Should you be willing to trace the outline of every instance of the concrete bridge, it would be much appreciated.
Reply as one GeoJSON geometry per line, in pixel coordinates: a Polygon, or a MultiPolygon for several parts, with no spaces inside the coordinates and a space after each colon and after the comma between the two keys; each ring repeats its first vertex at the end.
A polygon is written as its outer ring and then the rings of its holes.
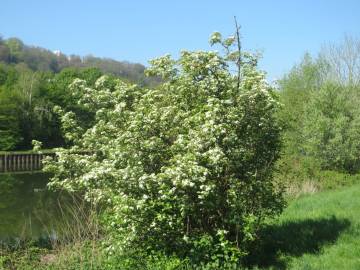
{"type": "Polygon", "coordinates": [[[12,172],[33,171],[38,171],[42,169],[42,160],[48,156],[55,157],[55,153],[44,153],[40,154],[38,153],[20,153],[12,152],[6,153],[0,154],[0,173],[12,172]]]}

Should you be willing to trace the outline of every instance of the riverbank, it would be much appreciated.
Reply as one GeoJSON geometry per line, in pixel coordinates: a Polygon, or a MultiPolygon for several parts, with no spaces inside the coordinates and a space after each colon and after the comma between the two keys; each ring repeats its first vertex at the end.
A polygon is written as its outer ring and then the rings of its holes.
{"type": "MultiPolygon", "coordinates": [[[[325,191],[310,195],[304,195],[290,202],[288,206],[280,217],[262,231],[263,239],[261,243],[247,259],[249,269],[288,269],[346,269],[351,270],[360,268],[359,256],[360,252],[360,222],[358,218],[360,214],[360,183],[349,187],[342,188],[335,190],[325,191]]],[[[8,252],[3,251],[0,257],[0,261],[3,265],[3,269],[22,269],[26,270],[37,269],[117,269],[120,259],[126,260],[126,258],[116,258],[116,254],[110,254],[99,244],[100,228],[94,215],[87,222],[94,225],[88,227],[97,232],[84,237],[75,239],[65,244],[58,242],[54,247],[45,247],[40,245],[24,246],[24,248],[8,252]],[[14,268],[5,268],[9,266],[14,268]]],[[[159,258],[152,261],[144,261],[143,269],[189,269],[186,264],[177,258],[159,258]]]]}
{"type": "Polygon", "coordinates": [[[5,243],[19,243],[25,241],[35,241],[41,238],[55,237],[58,235],[59,227],[63,226],[64,219],[69,207],[74,205],[75,201],[73,197],[64,192],[52,191],[47,188],[47,184],[49,180],[50,175],[42,172],[27,172],[25,173],[4,173],[0,174],[0,244],[5,243]]]}

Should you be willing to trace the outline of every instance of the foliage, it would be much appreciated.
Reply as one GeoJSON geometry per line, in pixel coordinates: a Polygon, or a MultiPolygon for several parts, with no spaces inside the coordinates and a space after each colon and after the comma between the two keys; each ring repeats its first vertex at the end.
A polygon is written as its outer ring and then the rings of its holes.
{"type": "Polygon", "coordinates": [[[291,71],[287,74],[279,81],[280,93],[280,100],[283,105],[282,109],[279,113],[279,118],[282,124],[286,127],[286,131],[283,135],[284,147],[285,154],[297,154],[302,151],[302,145],[304,141],[302,135],[302,131],[304,127],[305,108],[311,99],[311,94],[316,91],[323,83],[325,79],[324,77],[327,69],[327,65],[324,61],[317,59],[314,60],[309,54],[305,54],[300,64],[294,66],[291,71]]]}
{"type": "Polygon", "coordinates": [[[0,150],[12,150],[21,142],[20,125],[19,121],[14,114],[17,110],[16,105],[11,98],[10,95],[6,95],[5,93],[0,92],[0,150]]]}
{"type": "Polygon", "coordinates": [[[79,99],[79,104],[95,112],[95,121],[92,127],[85,129],[78,126],[75,112],[66,112],[59,108],[66,137],[75,144],[69,149],[59,149],[56,160],[48,162],[46,169],[54,174],[51,186],[64,188],[71,191],[83,191],[88,200],[108,206],[103,218],[113,239],[108,245],[108,253],[122,253],[134,247],[147,252],[160,251],[182,257],[189,257],[194,264],[208,263],[220,266],[226,263],[237,263],[247,253],[248,243],[255,241],[258,229],[265,218],[280,212],[282,205],[281,193],[276,190],[272,180],[273,165],[278,157],[280,148],[280,128],[274,116],[279,106],[276,95],[264,80],[264,75],[256,69],[255,62],[244,55],[241,72],[242,81],[228,70],[228,58],[216,52],[193,52],[183,51],[179,60],[174,60],[168,55],[151,61],[152,66],[147,70],[147,74],[162,76],[165,83],[156,89],[145,90],[104,76],[97,80],[94,87],[89,87],[84,80],[75,80],[70,89],[79,99]]]}
{"type": "Polygon", "coordinates": [[[83,57],[72,55],[68,56],[60,52],[55,52],[39,47],[29,46],[25,44],[18,38],[10,38],[4,40],[0,38],[0,62],[4,62],[8,64],[22,64],[34,71],[50,72],[57,73],[66,68],[96,68],[101,70],[102,72],[111,74],[133,82],[136,82],[142,85],[154,86],[160,83],[160,79],[155,77],[149,78],[144,77],[144,66],[140,64],[127,62],[128,61],[117,61],[112,59],[95,57],[90,55],[83,57]]]}
{"type": "Polygon", "coordinates": [[[323,170],[323,171],[318,172],[316,176],[323,190],[330,190],[341,189],[339,188],[355,185],[360,183],[360,174],[356,174],[342,173],[340,172],[323,170]]]}
{"type": "Polygon", "coordinates": [[[290,200],[305,194],[310,194],[322,191],[336,189],[360,183],[360,174],[350,174],[350,173],[332,170],[325,170],[321,169],[321,165],[317,160],[310,157],[293,156],[287,155],[280,159],[277,165],[277,170],[275,177],[279,182],[284,183],[286,196],[290,200]]]}
{"type": "MultiPolygon", "coordinates": [[[[312,196],[304,196],[291,202],[281,216],[262,229],[260,233],[263,236],[249,255],[245,259],[246,267],[228,269],[320,269],[359,269],[358,255],[359,251],[359,209],[360,187],[358,182],[355,186],[319,193],[312,196]]],[[[80,243],[73,243],[52,249],[46,249],[30,243],[22,249],[12,250],[0,250],[0,269],[9,269],[9,265],[16,269],[53,269],[88,269],[161,270],[165,269],[172,270],[214,269],[206,266],[195,268],[188,260],[155,252],[149,255],[140,250],[128,250],[126,258],[117,252],[111,255],[103,251],[103,246],[97,241],[93,243],[84,241],[80,243]]],[[[215,269],[227,269],[222,266],[215,269]]]]}
{"type": "Polygon", "coordinates": [[[333,170],[341,172],[356,173],[360,170],[359,164],[360,148],[358,143],[359,139],[359,114],[358,110],[359,92],[356,75],[354,71],[355,67],[349,63],[357,63],[359,53],[356,49],[359,42],[346,37],[344,44],[329,46],[323,49],[318,58],[314,59],[306,55],[301,63],[293,68],[279,83],[280,89],[280,99],[284,106],[278,116],[286,128],[283,137],[284,145],[283,154],[284,164],[290,164],[300,160],[311,160],[320,166],[318,170],[333,170]],[[348,68],[345,67],[347,62],[349,64],[348,68]]]}
{"type": "Polygon", "coordinates": [[[303,133],[305,153],[315,158],[321,163],[321,167],[325,169],[335,169],[354,173],[359,171],[360,167],[360,113],[358,103],[359,105],[359,88],[341,87],[331,84],[326,84],[311,96],[311,100],[306,107],[303,133]]]}
{"type": "Polygon", "coordinates": [[[16,250],[11,252],[9,251],[4,251],[0,249],[0,270],[17,269],[29,270],[34,269],[47,269],[40,264],[40,256],[47,250],[36,247],[30,245],[21,250],[16,250]]]}
{"type": "Polygon", "coordinates": [[[83,58],[73,55],[69,57],[60,53],[54,53],[45,49],[26,45],[20,39],[14,38],[5,39],[0,38],[0,134],[0,151],[9,150],[25,150],[30,148],[32,139],[43,141],[45,147],[50,148],[66,145],[60,126],[60,121],[53,111],[54,105],[59,105],[65,109],[76,112],[79,122],[84,128],[88,128],[92,123],[94,116],[89,110],[85,110],[68,91],[69,84],[77,77],[86,80],[88,85],[92,86],[99,77],[105,72],[129,81],[135,81],[141,85],[157,86],[161,80],[157,77],[145,77],[144,72],[145,67],[139,64],[134,64],[127,62],[121,62],[110,59],[105,59],[89,56],[83,58]]]}
{"type": "Polygon", "coordinates": [[[29,149],[31,146],[31,141],[34,139],[44,142],[44,146],[48,148],[65,145],[60,126],[60,122],[57,116],[53,111],[53,106],[58,105],[70,110],[76,111],[83,126],[89,126],[94,117],[92,113],[77,104],[68,89],[69,84],[76,78],[81,78],[86,79],[90,87],[102,74],[101,70],[94,68],[76,69],[72,68],[64,69],[58,74],[54,74],[38,71],[34,72],[25,66],[21,65],[13,66],[1,64],[0,69],[0,150],[10,150],[29,149]]]}

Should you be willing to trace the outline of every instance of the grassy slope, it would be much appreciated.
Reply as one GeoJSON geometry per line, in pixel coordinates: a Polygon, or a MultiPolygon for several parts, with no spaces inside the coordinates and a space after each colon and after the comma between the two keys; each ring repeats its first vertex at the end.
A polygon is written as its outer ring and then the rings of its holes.
{"type": "Polygon", "coordinates": [[[262,245],[258,254],[254,254],[258,261],[261,257],[264,269],[322,269],[326,270],[335,269],[360,269],[360,184],[339,190],[323,192],[315,195],[305,196],[290,203],[275,225],[271,226],[264,232],[267,238],[262,245]]]}

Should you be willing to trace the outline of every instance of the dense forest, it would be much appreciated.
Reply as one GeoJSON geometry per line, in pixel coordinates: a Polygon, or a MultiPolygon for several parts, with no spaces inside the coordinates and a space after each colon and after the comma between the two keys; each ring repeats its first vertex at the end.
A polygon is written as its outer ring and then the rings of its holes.
{"type": "MultiPolygon", "coordinates": [[[[76,78],[82,78],[92,85],[102,74],[108,74],[114,77],[118,77],[125,81],[134,82],[142,86],[154,86],[159,83],[159,79],[146,77],[144,73],[145,67],[140,64],[135,64],[90,56],[81,57],[76,55],[67,56],[59,52],[52,52],[42,48],[25,45],[19,38],[0,39],[0,150],[25,150],[31,148],[31,141],[34,139],[42,141],[47,148],[64,145],[64,140],[61,134],[58,120],[52,109],[56,105],[60,106],[69,110],[75,109],[77,106],[68,89],[69,84],[76,78]]],[[[84,121],[90,121],[89,117],[84,115],[84,121]]]]}

